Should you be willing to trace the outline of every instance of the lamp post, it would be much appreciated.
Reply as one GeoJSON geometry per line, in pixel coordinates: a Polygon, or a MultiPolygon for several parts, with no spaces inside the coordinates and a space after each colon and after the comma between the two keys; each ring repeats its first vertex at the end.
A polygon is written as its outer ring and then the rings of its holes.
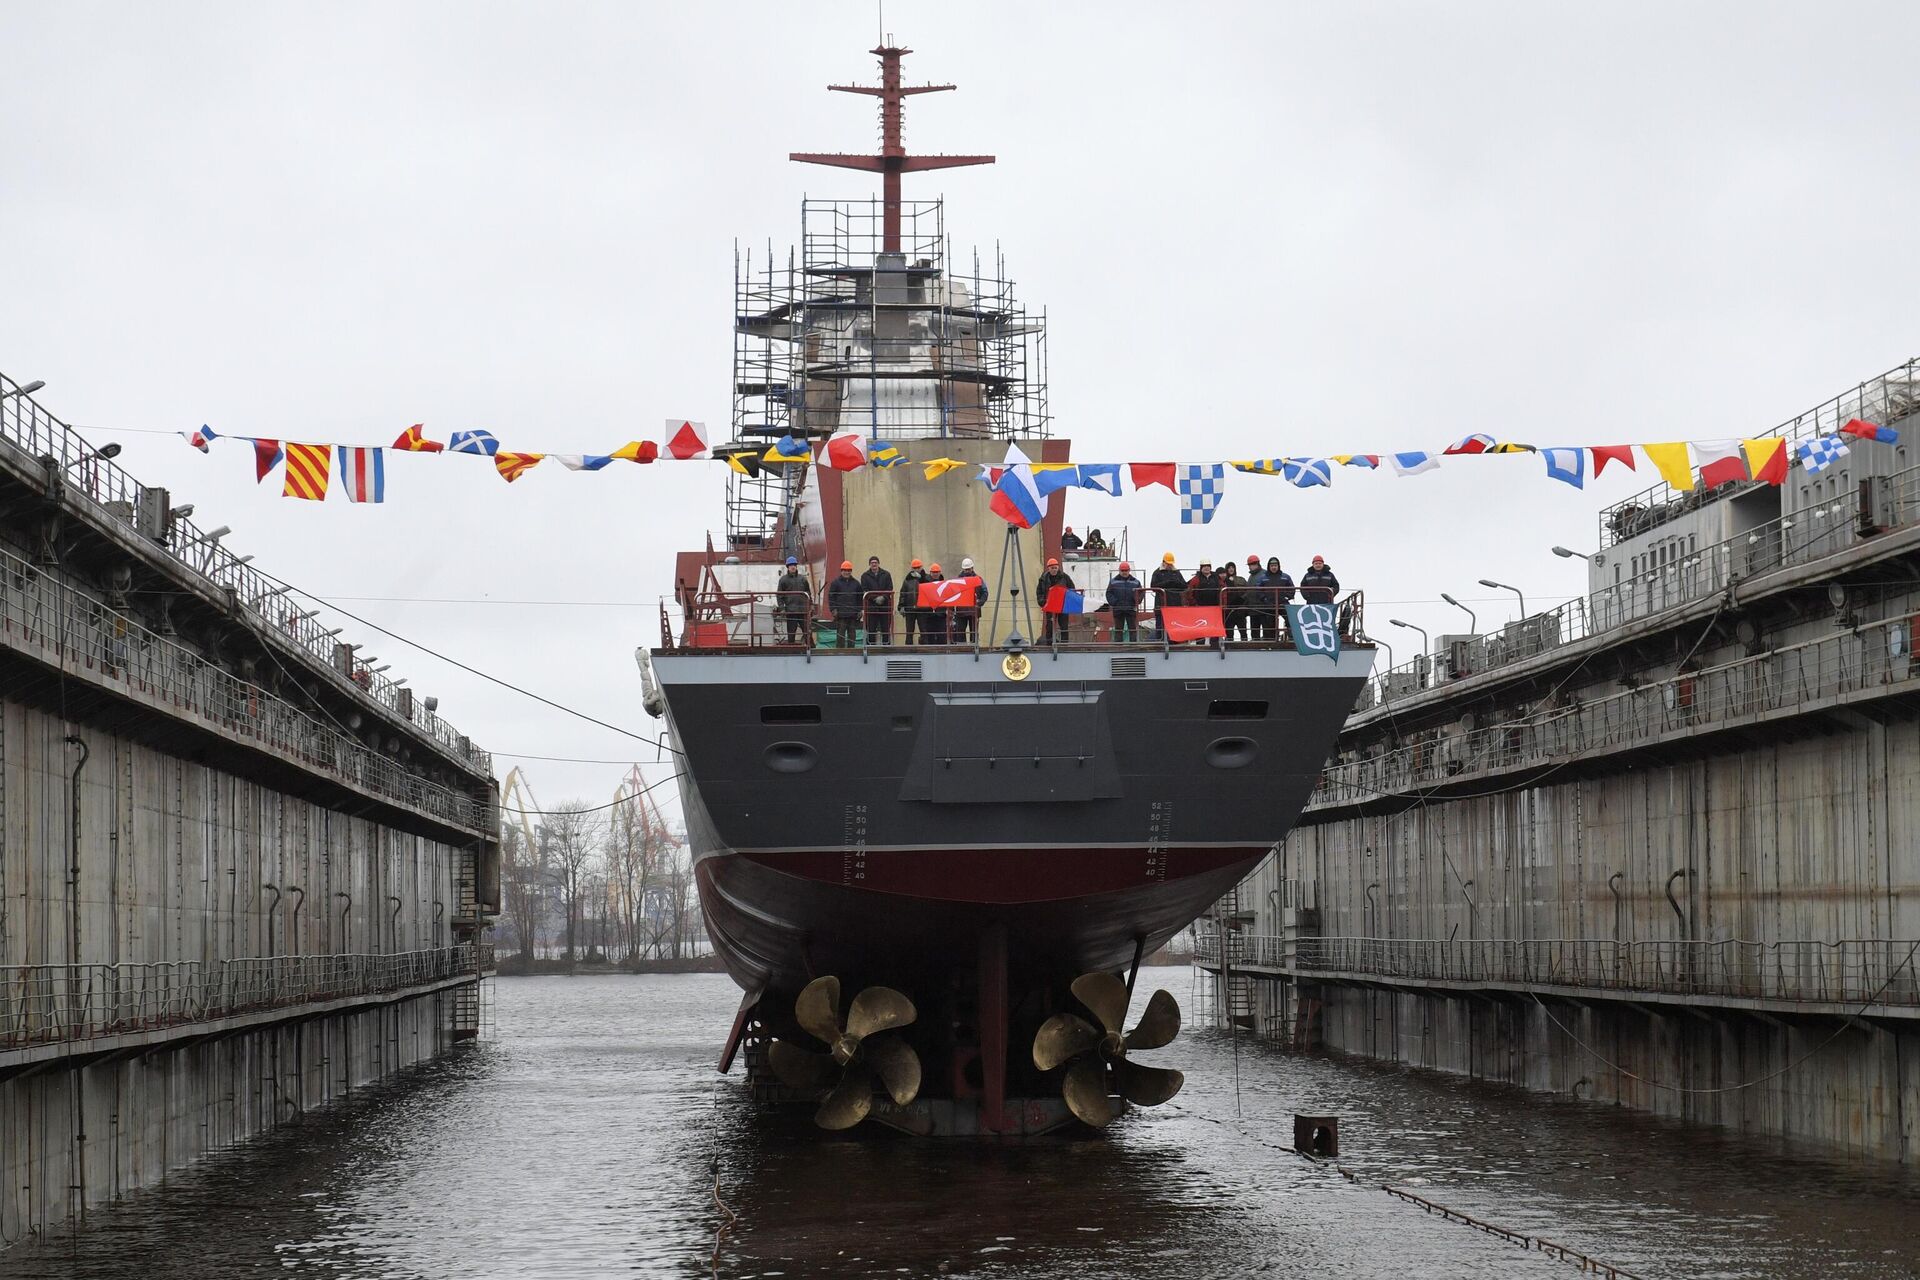
{"type": "Polygon", "coordinates": [[[1525,619],[1528,615],[1525,599],[1519,588],[1487,579],[1480,579],[1479,584],[1486,587],[1511,591],[1515,593],[1518,598],[1521,612],[1521,618],[1525,619]]]}
{"type": "MultiPolygon", "coordinates": [[[[1392,646],[1388,642],[1374,637],[1374,643],[1387,651],[1388,663],[1386,671],[1388,674],[1393,670],[1395,663],[1392,646]]],[[[1379,676],[1382,702],[1388,701],[1389,693],[1388,675],[1384,673],[1379,676]]]]}
{"type": "Polygon", "coordinates": [[[1556,545],[1551,548],[1553,554],[1561,558],[1578,558],[1591,562],[1591,555],[1573,550],[1565,547],[1556,545]]]}
{"type": "Polygon", "coordinates": [[[1469,634],[1477,635],[1477,617],[1473,611],[1462,604],[1449,594],[1442,592],[1441,599],[1445,602],[1467,613],[1470,621],[1470,627],[1469,634]]]}
{"type": "Polygon", "coordinates": [[[15,388],[0,395],[0,400],[6,399],[18,396],[26,396],[43,389],[46,384],[43,380],[35,380],[15,388]]]}
{"type": "MultiPolygon", "coordinates": [[[[1425,628],[1396,619],[1389,618],[1389,624],[1404,629],[1416,630],[1422,637],[1422,646],[1421,657],[1425,657],[1431,653],[1431,639],[1425,628]]],[[[1425,672],[1422,668],[1420,661],[1416,659],[1415,667],[1417,680],[1421,687],[1425,687],[1425,672]]]]}

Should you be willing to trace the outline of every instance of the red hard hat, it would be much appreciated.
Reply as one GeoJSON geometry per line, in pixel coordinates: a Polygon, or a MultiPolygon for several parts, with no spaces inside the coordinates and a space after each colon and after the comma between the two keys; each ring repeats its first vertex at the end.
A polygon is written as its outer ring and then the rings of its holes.
{"type": "Polygon", "coordinates": [[[1246,562],[1247,564],[1257,566],[1261,563],[1257,555],[1249,555],[1246,562]]]}
{"type": "Polygon", "coordinates": [[[1122,573],[1130,572],[1130,563],[1122,561],[1118,566],[1118,571],[1122,573]]]}

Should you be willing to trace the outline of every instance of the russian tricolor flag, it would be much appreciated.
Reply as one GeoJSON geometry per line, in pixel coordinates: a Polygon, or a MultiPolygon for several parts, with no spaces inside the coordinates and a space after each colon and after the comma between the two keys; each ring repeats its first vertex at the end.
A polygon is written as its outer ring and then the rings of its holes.
{"type": "Polygon", "coordinates": [[[989,470],[989,483],[993,493],[990,509],[1010,524],[1020,528],[1032,528],[1042,520],[1042,503],[1033,480],[1030,462],[1018,447],[1010,444],[1002,467],[989,470]]]}
{"type": "Polygon", "coordinates": [[[1090,612],[1084,593],[1062,586],[1055,586],[1050,589],[1043,605],[1043,612],[1057,614],[1084,614],[1090,612]]]}

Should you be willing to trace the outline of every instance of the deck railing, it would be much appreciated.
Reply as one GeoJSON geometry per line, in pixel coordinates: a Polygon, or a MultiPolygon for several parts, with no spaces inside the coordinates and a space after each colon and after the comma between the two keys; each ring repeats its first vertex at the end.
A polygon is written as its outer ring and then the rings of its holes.
{"type": "Polygon", "coordinates": [[[0,967],[0,1048],[85,1040],[104,1036],[161,1029],[259,1011],[399,991],[470,974],[477,977],[492,966],[491,947],[462,946],[399,953],[256,957],[221,960],[121,964],[25,965],[0,967]]]}
{"type": "MultiPolygon", "coordinates": [[[[1814,563],[1857,546],[1861,536],[1847,514],[1803,512],[1773,520],[1594,593],[1505,625],[1501,630],[1458,643],[1454,652],[1424,656],[1375,673],[1375,686],[1359,711],[1392,706],[1426,690],[1442,688],[1450,681],[1510,666],[1554,649],[1720,594],[1736,583],[1790,566],[1814,563]]],[[[1887,478],[1882,530],[1907,526],[1920,519],[1920,465],[1887,478]]]]}
{"type": "Polygon", "coordinates": [[[228,738],[257,745],[374,794],[468,830],[489,833],[495,830],[494,806],[405,770],[395,759],[367,747],[342,730],[321,723],[293,705],[207,661],[196,652],[150,630],[17,556],[0,550],[0,645],[21,650],[80,678],[165,704],[170,714],[196,721],[228,738]]]}
{"type": "Polygon", "coordinates": [[[1641,746],[1676,732],[1708,728],[1744,718],[1791,714],[1807,705],[1858,695],[1878,696],[1903,691],[1920,675],[1912,650],[1920,635],[1920,613],[1864,623],[1820,638],[1696,672],[1680,674],[1594,700],[1547,708],[1526,718],[1447,736],[1436,730],[1424,739],[1374,757],[1328,766],[1309,802],[1310,809],[1417,791],[1486,772],[1551,764],[1591,753],[1641,746]]]}
{"type": "MultiPolygon", "coordinates": [[[[23,467],[50,462],[62,478],[62,492],[73,501],[95,508],[100,518],[139,525],[143,516],[160,537],[148,540],[188,570],[229,593],[231,599],[301,650],[310,667],[350,684],[417,727],[455,758],[491,776],[491,757],[392,680],[357,658],[346,671],[335,663],[335,641],[326,628],[285,599],[286,588],[256,570],[188,518],[165,512],[143,513],[143,506],[163,491],[147,489],[65,423],[53,417],[26,395],[6,394],[0,400],[0,448],[18,450],[23,467]]],[[[17,392],[17,384],[0,374],[0,393],[17,392]]]]}
{"type": "MultiPolygon", "coordinates": [[[[1253,935],[1229,935],[1231,962],[1298,973],[1350,974],[1420,981],[1575,987],[1618,991],[1749,998],[1789,1002],[1920,1007],[1920,941],[1863,939],[1775,942],[1662,940],[1627,942],[1597,939],[1490,940],[1253,935]]],[[[1196,956],[1203,964],[1220,962],[1220,934],[1202,934],[1196,956]]]]}
{"type": "MultiPolygon", "coordinates": [[[[836,649],[834,618],[824,595],[749,591],[710,591],[688,595],[677,618],[662,605],[661,628],[664,648],[693,650],[836,649]]],[[[993,603],[899,611],[898,590],[862,593],[852,649],[880,652],[945,648],[971,652],[979,649],[981,633],[993,625],[993,603]],[[887,629],[866,627],[869,619],[887,619],[887,629]]],[[[1033,602],[1033,633],[1024,638],[1034,648],[1137,647],[1159,649],[1170,643],[1161,633],[1150,589],[1137,613],[1133,636],[1122,641],[1113,634],[1111,611],[1103,606],[1081,614],[1047,614],[1033,602]],[[1049,627],[1047,619],[1065,619],[1065,628],[1049,627]]],[[[1238,598],[1222,609],[1229,636],[1213,645],[1293,649],[1283,607],[1299,590],[1238,587],[1238,598]]],[[[1343,643],[1366,646],[1364,592],[1356,589],[1341,596],[1335,604],[1343,643]]],[[[1024,629],[1024,602],[1013,611],[1024,629]]]]}

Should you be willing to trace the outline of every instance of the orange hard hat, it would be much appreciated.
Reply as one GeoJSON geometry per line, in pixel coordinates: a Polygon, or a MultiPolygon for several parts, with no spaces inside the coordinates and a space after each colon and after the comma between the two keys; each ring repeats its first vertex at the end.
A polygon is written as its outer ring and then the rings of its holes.
{"type": "Polygon", "coordinates": [[[1122,573],[1130,572],[1130,563],[1123,561],[1118,566],[1118,571],[1122,573]]]}
{"type": "Polygon", "coordinates": [[[910,568],[919,568],[923,567],[921,560],[916,558],[911,561],[910,568]]]}
{"type": "Polygon", "coordinates": [[[930,565],[929,572],[941,572],[941,566],[937,563],[930,565]]]}
{"type": "Polygon", "coordinates": [[[1060,561],[1056,558],[1049,558],[1046,562],[1046,567],[1059,567],[1060,561]]]}
{"type": "Polygon", "coordinates": [[[853,567],[853,563],[849,560],[843,560],[841,567],[844,570],[851,570],[853,567]]]}

